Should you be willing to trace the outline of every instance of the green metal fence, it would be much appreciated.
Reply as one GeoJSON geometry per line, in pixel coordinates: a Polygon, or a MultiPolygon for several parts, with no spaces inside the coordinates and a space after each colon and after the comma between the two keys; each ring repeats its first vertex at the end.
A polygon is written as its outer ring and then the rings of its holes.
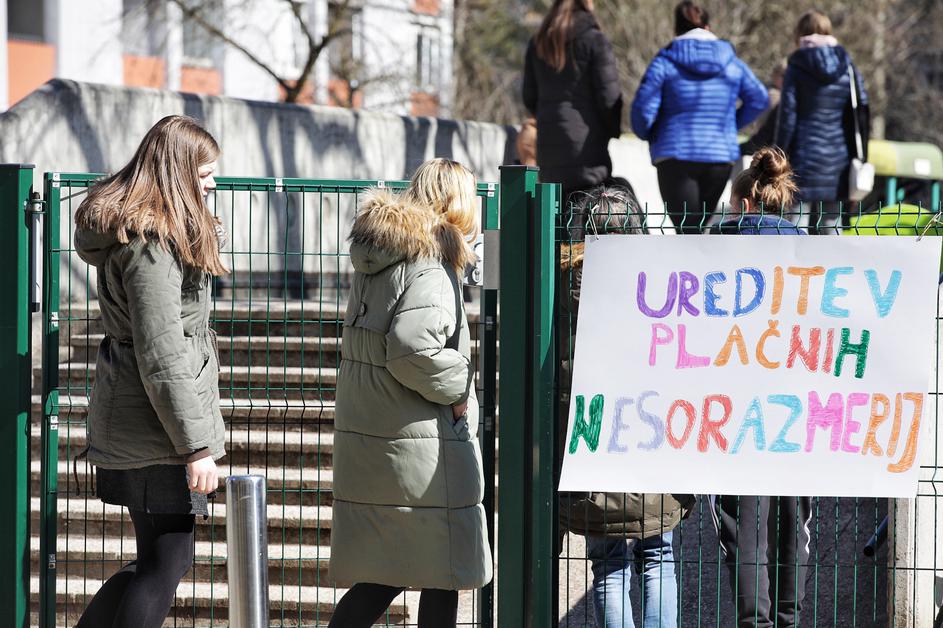
{"type": "MultiPolygon", "coordinates": [[[[568,296],[575,283],[572,268],[561,266],[561,258],[580,246],[588,227],[579,223],[574,207],[559,202],[559,188],[537,183],[537,171],[510,167],[502,172],[501,276],[501,416],[501,521],[499,541],[499,614],[501,626],[595,626],[592,587],[593,574],[584,536],[565,532],[569,523],[553,493],[558,475],[569,388],[566,364],[575,332],[575,306],[568,296]],[[509,417],[522,419],[510,428],[509,417]]],[[[934,379],[930,393],[937,402],[930,418],[936,431],[929,462],[922,466],[917,500],[813,498],[810,553],[800,626],[932,626],[943,598],[943,567],[940,483],[943,443],[939,435],[938,378],[934,379]],[[874,544],[873,537],[886,521],[887,542],[874,544]]],[[[709,496],[699,496],[690,516],[674,530],[672,564],[657,565],[656,570],[672,568],[678,580],[679,626],[733,626],[737,622],[726,562],[720,550],[709,496]]],[[[929,220],[940,210],[897,204],[886,207],[842,207],[843,226],[828,228],[822,217],[831,208],[802,206],[790,218],[823,233],[901,235],[942,234],[929,220]]],[[[695,232],[705,232],[712,224],[737,217],[725,207],[716,213],[691,210],[684,214],[681,224],[695,232]]],[[[671,233],[675,230],[664,208],[643,207],[642,227],[646,233],[671,233]]],[[[641,625],[645,605],[637,566],[633,566],[631,597],[635,625],[641,625]]],[[[758,520],[739,519],[740,528],[760,525],[758,520]]],[[[778,566],[790,566],[772,555],[773,579],[778,566]]],[[[638,563],[629,550],[630,563],[638,563]]]]}
{"type": "MultiPolygon", "coordinates": [[[[227,456],[222,463],[224,475],[252,473],[267,477],[270,617],[272,626],[325,626],[343,591],[333,588],[326,571],[330,553],[334,396],[343,317],[351,272],[345,240],[362,191],[373,186],[403,188],[404,182],[219,177],[210,204],[231,236],[223,257],[232,272],[214,283],[211,324],[219,334],[221,404],[227,429],[227,456]]],[[[95,496],[93,471],[77,455],[85,447],[88,398],[94,382],[96,353],[102,332],[96,300],[94,271],[79,260],[72,246],[73,215],[97,174],[48,173],[45,178],[46,239],[41,461],[33,462],[34,486],[40,486],[34,560],[40,584],[35,599],[41,627],[72,626],[102,582],[135,556],[133,529],[125,509],[102,504],[95,496]]],[[[194,566],[179,588],[167,626],[227,626],[225,499],[213,503],[206,521],[198,516],[194,566]]],[[[493,290],[470,289],[468,306],[476,361],[483,376],[478,379],[486,478],[494,478],[495,331],[496,295],[493,290]]],[[[460,625],[491,626],[493,599],[490,587],[460,595],[460,625]]],[[[416,625],[418,593],[408,592],[395,599],[382,625],[416,625]]],[[[495,226],[498,199],[495,184],[480,184],[478,189],[486,226],[495,226]]],[[[493,513],[494,482],[487,482],[486,509],[493,513]]]]}
{"type": "MultiPolygon", "coordinates": [[[[350,271],[343,241],[360,192],[374,185],[402,186],[402,182],[221,178],[211,204],[233,237],[224,254],[233,272],[213,285],[213,324],[220,334],[222,404],[227,428],[227,473],[263,473],[268,477],[271,625],[325,625],[340,594],[326,579],[330,532],[333,401],[341,322],[350,271]]],[[[134,555],[132,528],[126,514],[95,499],[91,471],[74,457],[84,448],[86,403],[94,381],[94,358],[101,332],[92,271],[78,260],[71,245],[73,215],[96,174],[47,174],[42,197],[30,205],[31,169],[7,166],[0,173],[7,252],[21,267],[4,275],[16,297],[0,305],[3,355],[18,355],[18,362],[1,364],[3,377],[18,378],[20,395],[4,398],[14,419],[4,424],[0,456],[15,485],[9,503],[15,505],[0,543],[9,577],[4,588],[4,625],[71,626],[101,582],[134,555]],[[45,208],[43,365],[30,425],[27,421],[29,370],[27,262],[28,211],[45,208]]],[[[500,219],[500,270],[490,258],[490,280],[469,305],[478,362],[487,507],[493,532],[498,511],[496,596],[491,588],[461,595],[461,625],[491,625],[494,618],[505,628],[592,625],[591,573],[582,536],[561,533],[556,492],[561,401],[568,393],[563,362],[575,314],[565,297],[573,277],[560,266],[561,253],[581,240],[558,186],[538,183],[536,170],[512,166],[501,170],[501,186],[480,185],[485,229],[494,243],[500,219]],[[496,466],[498,335],[500,339],[502,465],[496,466]],[[494,508],[496,472],[501,489],[494,508]]],[[[917,500],[814,499],[811,552],[801,626],[932,626],[943,588],[943,546],[938,539],[941,440],[937,436],[929,462],[922,467],[917,500]],[[870,557],[862,551],[886,515],[889,522],[887,542],[870,557]]],[[[733,626],[732,598],[708,503],[702,499],[675,532],[673,565],[678,575],[680,625],[733,626]]],[[[198,526],[194,567],[179,589],[168,626],[227,626],[224,509],[221,499],[198,526]]],[[[877,212],[853,211],[844,232],[902,235],[943,232],[928,223],[934,212],[899,204],[877,212]]],[[[385,625],[415,625],[416,594],[407,593],[395,600],[385,625]]],[[[645,208],[644,228],[651,233],[671,231],[663,209],[645,208]]],[[[703,229],[719,217],[693,212],[684,222],[703,229]]],[[[938,384],[933,381],[934,429],[939,428],[938,384]]],[[[633,606],[638,624],[643,603],[633,582],[633,606]]]]}

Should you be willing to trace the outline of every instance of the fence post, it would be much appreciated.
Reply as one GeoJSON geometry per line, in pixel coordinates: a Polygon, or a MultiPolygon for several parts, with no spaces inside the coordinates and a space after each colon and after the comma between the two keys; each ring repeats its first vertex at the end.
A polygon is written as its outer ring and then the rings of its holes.
{"type": "MultiPolygon", "coordinates": [[[[497,389],[498,299],[499,277],[499,197],[497,192],[484,198],[482,221],[485,243],[480,312],[479,360],[481,367],[479,375],[482,394],[479,400],[481,417],[480,438],[483,455],[484,495],[488,532],[489,547],[495,548],[495,480],[497,389]]],[[[495,599],[494,580],[482,588],[480,594],[480,620],[483,628],[493,628],[495,618],[495,599]]]]}
{"type": "Polygon", "coordinates": [[[227,570],[229,601],[229,619],[231,628],[266,628],[268,624],[268,565],[265,478],[261,476],[229,476],[226,485],[227,570]]]}
{"type": "Polygon", "coordinates": [[[554,624],[553,514],[554,510],[552,390],[553,376],[552,308],[553,298],[553,226],[557,187],[537,185],[537,169],[521,166],[501,167],[500,294],[500,428],[498,562],[498,623],[501,628],[542,627],[554,624]]]}
{"type": "Polygon", "coordinates": [[[30,301],[28,206],[34,166],[23,164],[1,164],[0,169],[0,247],[5,272],[0,272],[0,355],[0,381],[5,382],[6,388],[0,396],[0,475],[5,481],[4,515],[0,520],[0,619],[0,625],[18,627],[27,625],[29,609],[29,418],[31,407],[30,301]]]}

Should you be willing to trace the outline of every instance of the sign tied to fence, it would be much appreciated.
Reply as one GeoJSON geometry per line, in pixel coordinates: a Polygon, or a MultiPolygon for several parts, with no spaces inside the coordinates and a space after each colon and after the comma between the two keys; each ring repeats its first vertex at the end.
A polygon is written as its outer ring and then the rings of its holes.
{"type": "Polygon", "coordinates": [[[587,241],[582,279],[573,378],[560,491],[910,497],[916,494],[920,446],[931,439],[927,395],[933,370],[940,239],[895,237],[655,236],[609,235],[587,241]]]}

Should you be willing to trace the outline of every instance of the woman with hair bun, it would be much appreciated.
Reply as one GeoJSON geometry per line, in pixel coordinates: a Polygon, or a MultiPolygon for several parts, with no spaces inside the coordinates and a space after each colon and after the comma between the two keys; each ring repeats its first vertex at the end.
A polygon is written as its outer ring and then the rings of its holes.
{"type": "MultiPolygon", "coordinates": [[[[793,627],[798,624],[805,587],[810,538],[809,524],[812,516],[812,501],[811,497],[712,495],[713,512],[722,554],[730,571],[730,582],[734,591],[737,625],[741,628],[793,627]]],[[[807,235],[804,229],[777,215],[790,207],[797,189],[789,161],[780,149],[768,147],[755,152],[750,167],[738,175],[733,183],[730,202],[733,212],[743,212],[712,228],[712,233],[730,233],[744,235],[807,235]]]]}
{"type": "Polygon", "coordinates": [[[708,11],[692,2],[685,0],[677,5],[675,12],[675,37],[652,61],[641,81],[631,108],[632,128],[638,137],[649,142],[652,163],[656,166],[660,191],[669,216],[678,233],[687,234],[701,233],[707,218],[715,209],[730,176],[733,162],[741,158],[736,132],[756,119],[768,106],[768,91],[743,61],[738,58],[732,44],[717,37],[711,30],[708,11]]]}

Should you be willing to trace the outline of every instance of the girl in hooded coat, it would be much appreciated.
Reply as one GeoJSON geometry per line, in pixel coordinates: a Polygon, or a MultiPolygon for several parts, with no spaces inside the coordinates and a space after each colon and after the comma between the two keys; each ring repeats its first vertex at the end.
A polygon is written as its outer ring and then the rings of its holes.
{"type": "Polygon", "coordinates": [[[137,558],[106,580],[79,620],[76,628],[159,628],[169,612],[179,582],[193,562],[195,514],[208,515],[207,495],[218,487],[216,460],[224,455],[225,430],[219,404],[218,377],[219,368],[215,337],[208,325],[210,313],[209,278],[227,272],[220,259],[221,227],[205,205],[205,197],[215,188],[214,173],[219,152],[217,142],[191,118],[169,115],[150,128],[129,164],[114,175],[94,185],[76,213],[75,247],[82,259],[97,268],[97,285],[105,336],[98,351],[95,382],[88,411],[88,461],[97,467],[97,495],[106,503],[128,507],[134,528],[137,558]]]}
{"type": "Polygon", "coordinates": [[[861,76],[854,67],[850,56],[832,34],[832,23],[826,15],[812,9],[801,16],[796,29],[796,50],[790,55],[784,80],[774,143],[785,151],[794,169],[799,189],[797,199],[802,204],[797,222],[808,225],[812,233],[837,234],[842,226],[841,205],[847,203],[849,184],[849,168],[855,147],[853,114],[857,116],[862,137],[863,161],[867,159],[869,129],[868,98],[861,76]],[[858,109],[853,112],[851,105],[851,88],[856,90],[858,109]],[[852,74],[856,80],[852,88],[852,74]]]}
{"type": "MultiPolygon", "coordinates": [[[[594,612],[596,628],[635,628],[630,591],[632,572],[637,567],[641,577],[643,627],[648,628],[675,628],[678,624],[678,587],[675,566],[672,531],[692,510],[695,500],[693,495],[590,492],[586,493],[560,493],[559,528],[586,536],[587,557],[591,562],[594,612]]],[[[583,242],[562,245],[560,256],[562,294],[568,297],[559,299],[557,316],[561,361],[559,375],[561,429],[566,432],[565,418],[569,411],[572,357],[576,334],[585,247],[583,242]]],[[[598,188],[577,196],[575,210],[585,215],[588,234],[625,233],[643,233],[644,217],[631,184],[624,179],[618,187],[598,188]]],[[[562,445],[566,441],[564,433],[559,440],[562,445]]]]}
{"type": "Polygon", "coordinates": [[[437,158],[420,166],[403,195],[377,190],[368,195],[352,229],[350,255],[355,272],[345,318],[336,399],[333,518],[330,568],[337,585],[353,587],[340,601],[329,626],[337,628],[370,627],[404,588],[421,589],[418,623],[421,628],[455,626],[459,590],[480,588],[492,578],[492,564],[483,505],[483,471],[478,439],[478,406],[474,391],[468,325],[464,311],[459,276],[473,256],[468,244],[480,232],[474,176],[459,163],[437,158]]]}
{"type": "Polygon", "coordinates": [[[678,3],[675,12],[675,39],[656,56],[645,73],[632,105],[631,116],[632,128],[638,137],[649,142],[651,157],[658,173],[659,188],[669,216],[678,233],[693,234],[702,232],[707,218],[716,207],[731,174],[733,162],[741,157],[736,132],[758,117],[768,106],[768,91],[745,63],[738,58],[732,44],[711,33],[708,12],[691,1],[678,3]]]}

